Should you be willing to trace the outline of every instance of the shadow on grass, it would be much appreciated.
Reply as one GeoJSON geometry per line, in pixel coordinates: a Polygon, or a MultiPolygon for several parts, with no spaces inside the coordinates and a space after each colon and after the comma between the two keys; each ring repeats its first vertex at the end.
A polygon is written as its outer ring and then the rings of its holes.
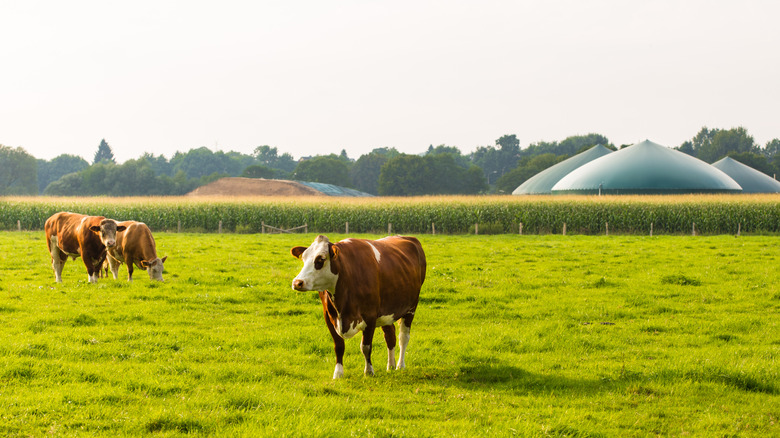
{"type": "Polygon", "coordinates": [[[454,377],[455,382],[470,389],[501,389],[521,393],[532,393],[549,392],[553,390],[579,394],[591,394],[615,388],[615,382],[611,380],[593,379],[573,379],[557,374],[538,374],[529,372],[519,367],[499,364],[475,364],[473,365],[462,365],[459,371],[454,377]]]}
{"type": "Polygon", "coordinates": [[[571,394],[586,395],[623,388],[628,391],[656,391],[648,387],[673,386],[683,382],[694,383],[710,383],[724,385],[741,391],[776,395],[780,393],[780,389],[777,384],[761,376],[721,369],[704,369],[693,372],[682,370],[667,370],[651,375],[646,375],[639,373],[627,373],[607,378],[571,378],[556,374],[539,374],[529,372],[519,367],[500,364],[463,364],[454,377],[454,382],[470,389],[501,390],[510,391],[520,394],[529,394],[559,391],[571,394]]]}

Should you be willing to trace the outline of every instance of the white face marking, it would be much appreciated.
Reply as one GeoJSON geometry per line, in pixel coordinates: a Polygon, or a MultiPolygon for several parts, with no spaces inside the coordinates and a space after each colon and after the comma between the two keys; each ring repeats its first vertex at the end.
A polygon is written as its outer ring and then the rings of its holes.
{"type": "Polygon", "coordinates": [[[380,254],[376,247],[373,244],[369,243],[373,251],[375,258],[377,262],[380,262],[380,254]]]}
{"type": "Polygon", "coordinates": [[[162,272],[163,274],[164,266],[162,259],[156,258],[151,264],[148,269],[150,279],[154,280],[163,281],[162,272]]]}
{"type": "Polygon", "coordinates": [[[327,290],[335,294],[335,287],[339,276],[332,273],[330,267],[331,262],[329,254],[329,242],[327,237],[319,236],[304,252],[301,256],[304,265],[300,272],[293,280],[293,289],[301,291],[322,291],[327,290]],[[302,285],[296,289],[295,284],[299,281],[303,281],[302,285]]]}

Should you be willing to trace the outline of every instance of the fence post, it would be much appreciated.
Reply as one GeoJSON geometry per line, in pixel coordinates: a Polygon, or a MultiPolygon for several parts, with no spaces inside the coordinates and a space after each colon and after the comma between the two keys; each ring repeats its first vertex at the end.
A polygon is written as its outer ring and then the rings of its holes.
{"type": "Polygon", "coordinates": [[[305,223],[304,226],[304,231],[307,235],[308,233],[308,223],[305,223]]]}
{"type": "Polygon", "coordinates": [[[522,235],[523,233],[523,224],[521,221],[519,224],[519,234],[522,235]]]}
{"type": "Polygon", "coordinates": [[[652,238],[653,234],[653,224],[651,221],[650,230],[650,235],[652,238]]]}
{"type": "Polygon", "coordinates": [[[475,235],[478,235],[478,223],[475,223],[475,235]]]}
{"type": "Polygon", "coordinates": [[[737,236],[740,236],[741,234],[741,223],[738,224],[738,229],[737,236]]]}
{"type": "Polygon", "coordinates": [[[178,220],[177,227],[177,233],[181,233],[181,222],[182,221],[178,220]]]}
{"type": "Polygon", "coordinates": [[[221,234],[222,234],[222,220],[220,220],[218,224],[218,233],[221,234]]]}
{"type": "Polygon", "coordinates": [[[20,220],[17,220],[17,225],[19,233],[20,232],[22,231],[20,220]]]}
{"type": "Polygon", "coordinates": [[[264,221],[261,221],[261,234],[265,234],[265,225],[264,221]]]}
{"type": "Polygon", "coordinates": [[[436,234],[435,223],[432,222],[432,234],[434,235],[436,234]]]}
{"type": "Polygon", "coordinates": [[[565,222],[563,225],[563,229],[562,233],[565,237],[567,229],[566,224],[565,222]]]}
{"type": "Polygon", "coordinates": [[[606,234],[608,237],[609,233],[609,229],[608,222],[605,222],[606,234]]]}
{"type": "Polygon", "coordinates": [[[392,224],[390,223],[388,223],[388,235],[391,235],[392,233],[392,224]]]}
{"type": "Polygon", "coordinates": [[[349,223],[348,220],[345,224],[345,234],[349,234],[349,223]]]}
{"type": "Polygon", "coordinates": [[[696,236],[695,221],[692,226],[692,236],[696,236]]]}

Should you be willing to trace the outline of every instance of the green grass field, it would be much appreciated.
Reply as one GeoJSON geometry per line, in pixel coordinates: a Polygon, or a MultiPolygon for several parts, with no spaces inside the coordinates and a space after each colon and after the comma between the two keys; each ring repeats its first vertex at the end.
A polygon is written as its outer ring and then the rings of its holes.
{"type": "Polygon", "coordinates": [[[1,232],[0,247],[0,436],[171,436],[184,435],[237,436],[463,436],[555,436],[559,437],[700,436],[766,437],[780,435],[780,248],[777,237],[689,236],[419,236],[428,256],[428,273],[411,334],[406,371],[385,372],[386,353],[380,333],[374,339],[375,378],[364,377],[358,336],[347,342],[344,380],[333,381],[334,354],[316,294],[292,292],[290,283],[301,263],[289,255],[289,247],[312,242],[314,235],[156,234],[159,256],[168,255],[164,284],[150,282],[145,272],[136,270],[135,281],[104,279],[92,286],[80,259],[66,262],[62,284],[56,284],[42,232],[1,232]]]}

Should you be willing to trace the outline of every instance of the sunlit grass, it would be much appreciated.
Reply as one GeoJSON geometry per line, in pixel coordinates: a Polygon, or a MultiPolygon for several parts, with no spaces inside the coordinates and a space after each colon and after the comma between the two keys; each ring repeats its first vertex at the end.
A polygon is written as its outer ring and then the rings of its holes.
{"type": "MultiPolygon", "coordinates": [[[[780,251],[775,237],[605,236],[419,236],[428,256],[428,274],[413,327],[405,371],[363,377],[359,337],[347,341],[344,381],[331,380],[335,358],[316,294],[292,292],[289,284],[301,265],[288,254],[291,246],[310,243],[315,235],[236,235],[156,233],[159,254],[169,256],[163,285],[140,276],[132,283],[110,279],[89,285],[81,260],[66,262],[62,284],[55,284],[42,232],[2,232],[0,240],[0,432],[4,436],[77,435],[119,436],[196,434],[228,436],[616,436],[773,436],[779,434],[780,356],[780,273],[776,268],[780,251]]],[[[383,364],[387,356],[380,336],[374,337],[374,363],[383,364]]],[[[333,241],[347,236],[330,234],[333,241]]]]}

